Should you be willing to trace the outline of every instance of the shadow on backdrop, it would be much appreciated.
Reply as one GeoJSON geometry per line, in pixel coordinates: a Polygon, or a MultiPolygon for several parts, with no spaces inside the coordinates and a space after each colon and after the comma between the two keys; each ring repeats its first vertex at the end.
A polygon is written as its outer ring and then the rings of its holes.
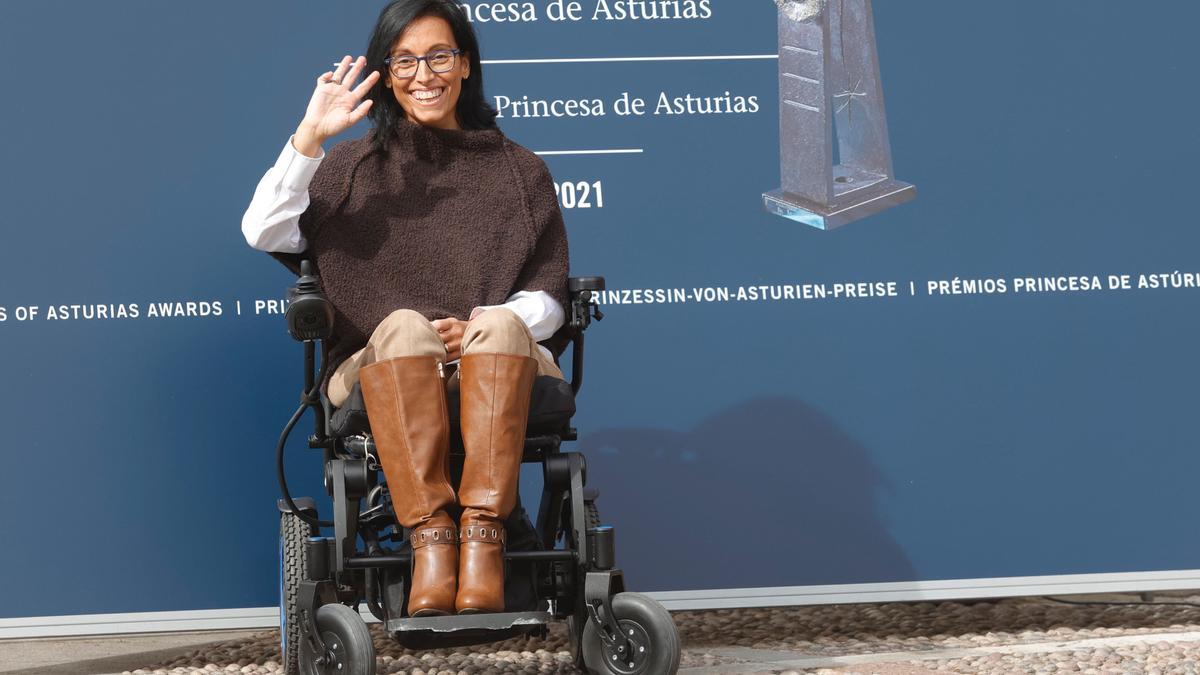
{"type": "Polygon", "coordinates": [[[649,428],[608,429],[583,436],[579,449],[589,457],[588,483],[602,490],[598,503],[602,521],[616,526],[618,561],[633,589],[648,591],[688,590],[904,581],[916,578],[910,561],[892,538],[876,506],[877,495],[888,486],[866,451],[825,415],[798,400],[785,397],[759,397],[714,414],[689,431],[649,428]],[[840,542],[837,547],[814,548],[815,542],[840,542]]]}

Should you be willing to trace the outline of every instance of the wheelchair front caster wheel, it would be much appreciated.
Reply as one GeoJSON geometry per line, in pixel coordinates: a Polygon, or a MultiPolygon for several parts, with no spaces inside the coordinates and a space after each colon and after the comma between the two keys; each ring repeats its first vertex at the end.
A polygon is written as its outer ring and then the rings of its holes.
{"type": "Polygon", "coordinates": [[[625,592],[614,595],[611,600],[614,617],[629,645],[629,649],[615,648],[604,644],[595,625],[589,620],[584,627],[581,648],[583,660],[589,673],[596,675],[673,675],[679,669],[681,650],[677,629],[669,613],[657,602],[642,594],[625,592]]]}
{"type": "Polygon", "coordinates": [[[314,654],[310,641],[301,637],[299,659],[301,672],[305,675],[376,675],[376,666],[374,646],[367,626],[359,614],[345,605],[332,604],[319,607],[316,613],[316,628],[328,650],[324,663],[317,663],[319,655],[314,654]]]}

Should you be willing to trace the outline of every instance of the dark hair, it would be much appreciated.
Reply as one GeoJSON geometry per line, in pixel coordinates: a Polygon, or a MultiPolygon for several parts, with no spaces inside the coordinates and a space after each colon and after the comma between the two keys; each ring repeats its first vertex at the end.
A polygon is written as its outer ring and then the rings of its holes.
{"type": "MultiPolygon", "coordinates": [[[[424,16],[437,16],[447,21],[451,28],[459,49],[465,53],[470,63],[470,77],[463,81],[456,111],[459,123],[465,129],[495,129],[497,112],[484,98],[482,69],[477,38],[466,13],[454,0],[395,0],[383,8],[375,25],[366,53],[366,72],[377,71],[383,76],[388,72],[383,60],[389,57],[392,46],[414,20],[424,16]]],[[[390,90],[384,86],[385,77],[381,78],[367,95],[373,102],[369,115],[376,128],[373,145],[376,150],[386,152],[391,128],[407,116],[390,90]]]]}

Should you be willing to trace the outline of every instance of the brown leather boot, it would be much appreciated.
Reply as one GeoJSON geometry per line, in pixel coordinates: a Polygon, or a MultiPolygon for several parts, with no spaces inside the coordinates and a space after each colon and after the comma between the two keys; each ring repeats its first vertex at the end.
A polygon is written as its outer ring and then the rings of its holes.
{"type": "Polygon", "coordinates": [[[455,524],[446,511],[455,498],[449,475],[449,427],[441,362],[431,356],[412,356],[380,361],[360,369],[359,378],[379,457],[399,523],[410,530],[413,560],[412,584],[408,599],[408,611],[412,617],[450,614],[455,610],[458,564],[458,543],[455,524]]]}
{"type": "Polygon", "coordinates": [[[458,497],[463,509],[460,523],[459,586],[455,604],[459,614],[504,611],[504,521],[515,505],[532,388],[537,369],[536,359],[516,355],[487,353],[463,355],[460,367],[461,426],[465,457],[458,497]]]}

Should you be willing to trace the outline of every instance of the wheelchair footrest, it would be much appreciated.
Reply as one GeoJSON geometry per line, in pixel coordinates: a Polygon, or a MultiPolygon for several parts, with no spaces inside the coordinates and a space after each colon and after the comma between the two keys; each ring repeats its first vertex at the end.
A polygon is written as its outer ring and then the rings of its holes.
{"type": "MultiPolygon", "coordinates": [[[[394,568],[409,566],[411,561],[411,553],[407,551],[390,553],[383,555],[367,556],[361,555],[347,559],[345,563],[347,569],[394,568]]],[[[506,551],[504,556],[507,561],[534,562],[566,561],[571,562],[575,560],[575,553],[570,550],[563,550],[555,549],[539,551],[506,551]]]]}
{"type": "Polygon", "coordinates": [[[393,619],[387,622],[386,629],[390,632],[430,631],[436,633],[449,633],[473,630],[501,630],[524,626],[546,625],[554,619],[549,612],[539,611],[531,612],[489,613],[393,619]]]}

